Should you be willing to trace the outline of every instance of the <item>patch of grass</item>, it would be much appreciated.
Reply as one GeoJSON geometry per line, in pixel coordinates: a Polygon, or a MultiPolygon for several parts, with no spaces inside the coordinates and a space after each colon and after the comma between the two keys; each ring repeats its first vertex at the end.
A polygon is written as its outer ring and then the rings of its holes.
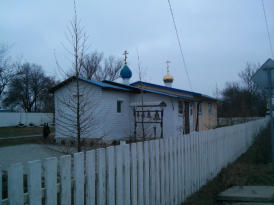
{"type": "Polygon", "coordinates": [[[42,133],[42,127],[0,127],[0,137],[6,137],[19,136],[28,135],[37,134],[41,135],[42,133]]]}
{"type": "MultiPolygon", "coordinates": [[[[16,127],[12,126],[14,127],[0,127],[0,137],[12,137],[16,136],[33,135],[33,134],[42,135],[43,133],[43,128],[41,127],[16,127]]],[[[54,133],[54,128],[50,128],[52,134],[53,131],[54,133]]]]}
{"type": "Polygon", "coordinates": [[[271,166],[271,145],[270,130],[271,129],[267,128],[260,133],[256,138],[254,144],[250,147],[246,153],[241,156],[238,160],[222,170],[217,177],[216,177],[206,185],[201,188],[199,192],[195,193],[184,202],[183,205],[214,205],[219,203],[216,198],[219,193],[233,186],[256,185],[263,185],[274,186],[274,173],[271,166]]]}
{"type": "Polygon", "coordinates": [[[1,140],[0,143],[0,147],[9,146],[15,145],[26,144],[34,143],[35,144],[39,144],[43,142],[43,137],[35,136],[36,137],[31,137],[19,139],[15,139],[1,140]]]}

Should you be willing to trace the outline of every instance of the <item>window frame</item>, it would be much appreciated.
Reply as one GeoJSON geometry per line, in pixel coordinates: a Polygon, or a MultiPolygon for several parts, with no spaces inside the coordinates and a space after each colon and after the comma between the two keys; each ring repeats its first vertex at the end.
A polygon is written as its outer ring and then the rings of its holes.
{"type": "Polygon", "coordinates": [[[210,115],[213,114],[213,105],[210,101],[208,104],[208,112],[210,115]]]}
{"type": "Polygon", "coordinates": [[[183,115],[184,111],[184,102],[182,101],[178,101],[178,113],[179,115],[183,115]]]}
{"type": "Polygon", "coordinates": [[[202,103],[201,101],[198,105],[198,115],[202,115],[202,103]]]}
{"type": "Polygon", "coordinates": [[[118,113],[122,113],[122,105],[123,101],[121,100],[117,100],[116,105],[116,112],[118,113]]]}

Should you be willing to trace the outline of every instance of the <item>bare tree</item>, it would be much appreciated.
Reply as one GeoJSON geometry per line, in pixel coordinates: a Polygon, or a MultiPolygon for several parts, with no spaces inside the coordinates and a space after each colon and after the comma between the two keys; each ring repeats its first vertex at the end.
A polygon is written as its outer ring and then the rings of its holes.
{"type": "Polygon", "coordinates": [[[103,53],[100,53],[96,51],[94,52],[93,52],[84,56],[83,63],[83,69],[81,71],[80,75],[90,80],[93,79],[94,79],[95,75],[96,72],[101,69],[101,62],[103,58],[103,53]]]}
{"type": "MultiPolygon", "coordinates": [[[[143,115],[144,107],[144,93],[143,86],[141,83],[140,87],[141,93],[141,109],[142,113],[141,117],[142,119],[141,123],[142,127],[142,136],[144,140],[146,136],[144,122],[144,113],[143,115]]],[[[137,50],[137,55],[138,69],[138,73],[139,81],[142,81],[143,69],[141,65],[139,53],[137,48],[136,52],[137,50]]]]}
{"type": "MultiPolygon", "coordinates": [[[[76,2],[74,0],[74,16],[71,22],[68,31],[69,35],[68,41],[72,49],[65,48],[68,53],[71,57],[71,69],[65,73],[67,77],[71,76],[73,77],[68,78],[69,83],[60,95],[55,95],[56,105],[55,113],[56,133],[67,138],[69,137],[76,140],[77,144],[77,149],[80,153],[82,139],[92,134],[92,128],[95,126],[94,113],[96,109],[96,100],[94,99],[94,95],[90,85],[82,80],[81,76],[85,75],[90,78],[93,76],[97,63],[101,59],[97,59],[98,55],[96,54],[89,56],[86,55],[87,51],[87,36],[78,18],[76,2]]],[[[57,64],[60,69],[64,71],[57,60],[57,64]]]]}
{"type": "Polygon", "coordinates": [[[7,46],[3,45],[1,45],[0,48],[0,99],[5,89],[8,85],[9,81],[10,82],[14,72],[13,71],[14,64],[13,66],[10,61],[11,61],[9,56],[8,53],[9,49],[7,46]]]}
{"type": "Polygon", "coordinates": [[[104,60],[104,66],[100,66],[97,68],[99,68],[95,74],[95,79],[99,81],[106,80],[113,81],[119,78],[119,74],[123,64],[121,60],[116,58],[112,56],[110,56],[104,60]]]}
{"type": "Polygon", "coordinates": [[[110,56],[104,59],[103,57],[103,53],[100,53],[96,51],[91,53],[84,56],[83,63],[83,68],[80,74],[82,76],[86,78],[91,80],[91,79],[95,80],[100,81],[106,80],[113,81],[119,78],[119,74],[123,64],[121,59],[115,58],[114,56],[110,56]]]}
{"type": "Polygon", "coordinates": [[[252,77],[257,70],[259,69],[260,65],[253,64],[247,63],[246,68],[242,71],[239,73],[239,77],[240,77],[245,88],[247,88],[249,92],[253,93],[253,94],[257,91],[257,87],[255,83],[252,81],[252,77]]]}
{"type": "Polygon", "coordinates": [[[22,64],[24,65],[20,65],[17,71],[14,75],[9,84],[8,89],[6,93],[6,97],[3,102],[4,105],[9,108],[14,108],[19,107],[27,112],[31,112],[44,111],[44,107],[45,103],[42,101],[47,98],[47,106],[53,107],[53,103],[49,94],[49,89],[55,84],[55,80],[53,78],[47,77],[42,69],[39,65],[27,63],[22,64]]]}

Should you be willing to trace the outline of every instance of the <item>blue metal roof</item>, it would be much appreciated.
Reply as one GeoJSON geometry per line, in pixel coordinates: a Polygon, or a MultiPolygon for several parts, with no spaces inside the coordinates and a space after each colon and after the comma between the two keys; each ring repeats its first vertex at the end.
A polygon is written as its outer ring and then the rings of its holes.
{"type": "Polygon", "coordinates": [[[206,95],[204,95],[200,93],[189,91],[184,90],[180,89],[173,88],[165,86],[149,83],[141,81],[137,81],[131,84],[133,86],[138,84],[142,84],[147,85],[153,87],[164,89],[168,91],[173,91],[178,92],[184,94],[194,95],[195,96],[209,98],[215,100],[216,100],[216,99],[206,95]]]}
{"type": "Polygon", "coordinates": [[[140,91],[141,89],[146,92],[154,93],[156,94],[163,95],[171,97],[183,99],[191,101],[195,101],[195,99],[191,97],[187,97],[179,95],[169,93],[161,91],[158,91],[146,88],[141,88],[136,86],[130,85],[121,84],[116,82],[108,81],[107,82],[106,80],[102,82],[108,83],[113,85],[114,84],[118,86],[127,87],[132,89],[136,89],[140,91]]]}
{"type": "Polygon", "coordinates": [[[108,88],[120,90],[127,91],[131,91],[130,89],[121,87],[120,86],[116,86],[108,83],[106,83],[102,81],[89,80],[82,77],[79,77],[79,80],[81,80],[85,82],[93,84],[99,86],[103,88],[108,88]]]}
{"type": "MultiPolygon", "coordinates": [[[[79,80],[84,81],[84,82],[92,84],[103,88],[109,89],[113,89],[123,91],[132,91],[131,89],[110,84],[109,83],[101,82],[102,81],[89,80],[85,78],[81,77],[79,77],[79,80]]],[[[50,92],[54,92],[60,88],[73,80],[76,80],[76,78],[77,77],[73,76],[60,83],[51,89],[50,92]]]]}
{"type": "Polygon", "coordinates": [[[137,81],[135,82],[130,85],[142,84],[151,86],[161,88],[172,91],[181,92],[181,93],[195,95],[200,96],[203,94],[199,93],[193,92],[180,89],[173,88],[165,86],[154,84],[141,81],[137,81]]]}

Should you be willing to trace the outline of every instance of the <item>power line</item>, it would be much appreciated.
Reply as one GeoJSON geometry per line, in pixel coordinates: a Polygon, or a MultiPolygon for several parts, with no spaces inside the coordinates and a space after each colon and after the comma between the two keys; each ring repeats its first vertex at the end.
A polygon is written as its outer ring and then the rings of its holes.
{"type": "Polygon", "coordinates": [[[269,26],[266,13],[264,2],[264,0],[261,0],[263,10],[265,21],[266,28],[267,32],[269,45],[271,54],[271,55],[274,59],[274,55],[272,45],[271,39],[270,35],[269,26]]]}
{"type": "Polygon", "coordinates": [[[190,79],[187,66],[183,52],[181,42],[178,31],[176,24],[174,15],[173,10],[171,5],[170,0],[168,0],[169,7],[171,15],[173,22],[174,27],[176,34],[179,47],[180,51],[184,66],[185,70],[189,83],[190,89],[192,90],[191,80],[190,79]]]}

